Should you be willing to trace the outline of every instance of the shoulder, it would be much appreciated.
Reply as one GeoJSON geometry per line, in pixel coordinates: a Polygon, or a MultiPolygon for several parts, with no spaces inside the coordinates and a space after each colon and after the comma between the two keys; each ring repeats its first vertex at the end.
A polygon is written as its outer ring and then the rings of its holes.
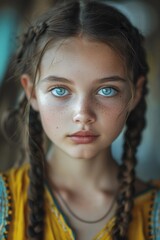
{"type": "MultiPolygon", "coordinates": [[[[158,184],[158,188],[153,197],[153,201],[151,206],[150,219],[150,236],[152,236],[152,239],[159,240],[160,238],[160,181],[158,184]]],[[[156,184],[157,186],[157,183],[156,184]]]]}
{"type": "Polygon", "coordinates": [[[7,229],[10,223],[10,218],[12,214],[11,211],[11,196],[5,176],[2,176],[0,173],[0,239],[6,239],[7,229]]]}
{"type": "Polygon", "coordinates": [[[23,175],[28,171],[29,167],[29,163],[25,163],[20,166],[13,167],[9,169],[4,172],[1,173],[1,175],[5,174],[6,175],[10,177],[10,176],[19,177],[21,175],[23,175]]]}
{"type": "Polygon", "coordinates": [[[13,199],[17,199],[17,198],[21,192],[22,193],[25,190],[28,184],[29,180],[28,181],[28,176],[29,164],[23,164],[22,166],[18,167],[14,167],[10,169],[5,172],[0,174],[1,180],[1,185],[6,186],[7,186],[7,191],[11,193],[13,199]]]}
{"type": "Polygon", "coordinates": [[[13,211],[15,215],[15,205],[19,206],[21,200],[24,201],[26,189],[26,187],[28,184],[28,168],[29,168],[28,164],[25,164],[21,167],[17,168],[13,168],[5,172],[0,174],[0,239],[7,239],[8,230],[13,216],[13,211]]]}
{"type": "Polygon", "coordinates": [[[139,239],[148,239],[159,240],[160,238],[160,181],[152,181],[149,187],[145,189],[140,193],[136,195],[134,200],[133,217],[133,222],[132,226],[133,230],[138,229],[139,229],[140,233],[143,237],[139,239]]]}

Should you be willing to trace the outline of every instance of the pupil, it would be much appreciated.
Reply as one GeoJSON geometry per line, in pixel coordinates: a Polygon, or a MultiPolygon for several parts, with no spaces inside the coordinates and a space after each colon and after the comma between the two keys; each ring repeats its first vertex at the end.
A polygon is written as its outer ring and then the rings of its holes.
{"type": "Polygon", "coordinates": [[[62,94],[60,95],[64,94],[64,89],[60,88],[57,90],[58,94],[62,94]]]}
{"type": "Polygon", "coordinates": [[[111,91],[111,90],[107,88],[108,89],[103,89],[103,93],[106,94],[110,93],[111,91]]]}

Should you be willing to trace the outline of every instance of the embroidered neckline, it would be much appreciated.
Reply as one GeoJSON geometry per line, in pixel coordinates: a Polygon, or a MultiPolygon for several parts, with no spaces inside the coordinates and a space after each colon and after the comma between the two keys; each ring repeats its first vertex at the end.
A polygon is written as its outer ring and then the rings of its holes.
{"type": "MultiPolygon", "coordinates": [[[[149,240],[154,240],[152,239],[160,240],[160,213],[160,208],[156,207],[157,205],[157,201],[155,197],[157,192],[158,192],[156,187],[154,185],[150,185],[148,188],[139,194],[135,195],[134,200],[135,204],[135,208],[136,206],[141,199],[142,198],[143,198],[149,194],[151,195],[150,202],[150,207],[149,216],[148,225],[149,233],[148,231],[149,240]],[[155,234],[154,232],[153,225],[155,225],[155,219],[154,221],[152,220],[156,218],[155,217],[155,212],[154,214],[156,208],[158,208],[159,210],[157,214],[156,215],[157,216],[156,219],[157,219],[159,215],[159,221],[158,226],[156,223],[156,227],[159,235],[158,236],[159,238],[154,238],[155,234]]],[[[58,221],[61,225],[62,229],[66,232],[70,230],[72,234],[70,234],[71,239],[73,240],[77,239],[75,237],[76,235],[73,229],[72,229],[66,216],[61,209],[49,186],[47,182],[45,182],[47,190],[53,202],[51,203],[50,201],[50,205],[52,205],[50,209],[58,219],[58,221]]],[[[112,217],[106,225],[93,239],[94,240],[100,240],[106,233],[107,232],[109,233],[114,225],[115,217],[116,216],[112,217]]],[[[159,201],[158,199],[159,207],[160,205],[160,192],[159,194],[159,201]]]]}
{"type": "Polygon", "coordinates": [[[50,210],[56,217],[58,221],[58,222],[62,228],[63,231],[69,234],[70,240],[75,240],[76,238],[76,234],[70,225],[69,221],[67,217],[63,212],[60,207],[60,206],[54,196],[49,186],[47,180],[45,183],[46,189],[50,196],[52,200],[52,202],[47,199],[50,210]]]}
{"type": "Polygon", "coordinates": [[[9,227],[12,219],[12,200],[11,193],[10,191],[8,182],[7,177],[5,174],[1,174],[3,175],[0,175],[0,239],[7,240],[8,238],[9,227]]]}
{"type": "MultiPolygon", "coordinates": [[[[68,232],[71,238],[71,240],[76,240],[76,234],[74,230],[71,226],[69,221],[67,217],[63,212],[58,202],[53,194],[47,181],[45,181],[46,189],[50,196],[52,200],[52,202],[49,201],[49,199],[47,199],[49,203],[50,207],[50,211],[55,215],[63,230],[63,231],[68,232]]],[[[92,239],[95,240],[99,240],[103,237],[106,232],[110,233],[114,223],[115,219],[114,215],[108,222],[100,231],[100,232],[96,234],[96,236],[92,239]]]]}
{"type": "Polygon", "coordinates": [[[151,202],[149,216],[149,221],[148,232],[148,236],[150,240],[160,240],[160,190],[155,190],[152,194],[151,198],[151,202]]]}

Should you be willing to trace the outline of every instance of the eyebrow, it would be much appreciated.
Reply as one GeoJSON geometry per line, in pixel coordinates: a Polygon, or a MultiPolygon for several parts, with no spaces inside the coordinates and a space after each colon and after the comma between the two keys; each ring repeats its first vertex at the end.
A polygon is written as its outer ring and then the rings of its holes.
{"type": "Polygon", "coordinates": [[[117,82],[125,82],[128,80],[119,76],[115,75],[115,76],[104,77],[104,78],[96,80],[96,82],[101,83],[105,83],[110,81],[117,82]]]}
{"type": "MultiPolygon", "coordinates": [[[[61,77],[55,76],[47,76],[47,77],[41,80],[41,82],[61,82],[63,83],[70,84],[74,85],[74,81],[61,77]]],[[[126,82],[127,81],[126,79],[116,75],[115,76],[103,77],[105,78],[95,80],[96,83],[102,83],[100,84],[105,83],[111,81],[120,82],[118,81],[122,82],[126,82]]]]}
{"type": "Polygon", "coordinates": [[[47,77],[41,80],[41,82],[61,82],[69,84],[74,84],[74,82],[73,81],[62,77],[54,76],[47,76],[47,77]]]}

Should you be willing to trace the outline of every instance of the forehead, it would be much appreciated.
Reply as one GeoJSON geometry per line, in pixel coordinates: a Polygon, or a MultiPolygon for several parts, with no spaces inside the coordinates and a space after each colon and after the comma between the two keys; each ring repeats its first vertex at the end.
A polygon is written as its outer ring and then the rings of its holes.
{"type": "Polygon", "coordinates": [[[90,76],[94,75],[99,78],[106,74],[110,75],[114,74],[125,75],[125,66],[124,62],[118,53],[105,43],[94,41],[89,40],[85,38],[76,37],[74,38],[70,38],[60,41],[49,46],[42,58],[40,69],[41,74],[41,78],[46,77],[46,74],[50,75],[54,74],[59,76],[59,73],[63,77],[70,78],[75,75],[79,74],[83,77],[90,76]],[[62,75],[65,74],[65,76],[62,75]]]}

